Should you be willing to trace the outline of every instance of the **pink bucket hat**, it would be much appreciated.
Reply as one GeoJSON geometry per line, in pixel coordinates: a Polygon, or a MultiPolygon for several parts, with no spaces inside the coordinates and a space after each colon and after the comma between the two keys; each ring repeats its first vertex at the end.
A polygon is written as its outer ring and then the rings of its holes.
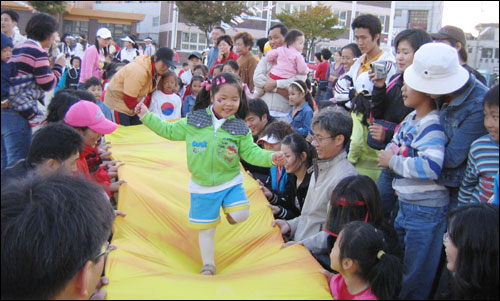
{"type": "Polygon", "coordinates": [[[113,132],[119,126],[113,122],[106,119],[102,111],[99,106],[94,103],[89,101],[81,100],[70,107],[64,118],[65,123],[74,127],[87,127],[91,129],[100,134],[108,134],[113,132]]]}

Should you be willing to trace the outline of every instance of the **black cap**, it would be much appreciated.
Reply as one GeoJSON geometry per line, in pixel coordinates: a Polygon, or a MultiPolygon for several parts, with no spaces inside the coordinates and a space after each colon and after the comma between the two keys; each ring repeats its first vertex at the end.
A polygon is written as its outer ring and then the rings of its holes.
{"type": "Polygon", "coordinates": [[[192,56],[195,56],[199,58],[201,61],[202,57],[202,55],[198,52],[194,51],[190,53],[188,57],[188,61],[192,56]]]}
{"type": "Polygon", "coordinates": [[[453,39],[457,41],[461,42],[463,48],[466,44],[466,39],[463,30],[457,27],[448,25],[441,28],[438,33],[431,33],[431,37],[435,40],[444,40],[453,39]]]}
{"type": "Polygon", "coordinates": [[[156,59],[161,59],[165,64],[174,69],[176,68],[175,65],[174,61],[173,63],[174,52],[170,48],[164,47],[162,47],[158,49],[155,55],[158,58],[156,59]]]}

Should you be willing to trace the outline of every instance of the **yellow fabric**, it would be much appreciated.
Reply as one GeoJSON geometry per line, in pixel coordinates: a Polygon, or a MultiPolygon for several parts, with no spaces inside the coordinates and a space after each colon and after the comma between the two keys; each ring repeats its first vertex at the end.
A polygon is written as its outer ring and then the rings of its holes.
{"type": "Polygon", "coordinates": [[[119,246],[107,257],[106,274],[110,281],[106,287],[108,299],[331,299],[326,278],[320,273],[321,267],[303,246],[296,245],[280,250],[283,241],[278,227],[270,227],[273,217],[270,208],[265,206],[267,202],[257,183],[245,174],[244,188],[251,204],[249,219],[241,224],[230,225],[222,214],[221,221],[217,228],[215,238],[215,260],[217,271],[216,276],[203,276],[199,274],[202,265],[198,242],[198,231],[188,226],[189,198],[188,185],[190,176],[186,165],[185,142],[172,142],[159,137],[148,129],[142,126],[120,127],[112,134],[106,136],[106,140],[112,142],[113,157],[127,164],[119,168],[119,178],[128,181],[119,188],[118,209],[127,213],[127,217],[116,217],[112,244],[119,246]]]}
{"type": "Polygon", "coordinates": [[[267,41],[264,47],[264,53],[266,53],[270,50],[272,49],[270,43],[268,42],[267,41]]]}

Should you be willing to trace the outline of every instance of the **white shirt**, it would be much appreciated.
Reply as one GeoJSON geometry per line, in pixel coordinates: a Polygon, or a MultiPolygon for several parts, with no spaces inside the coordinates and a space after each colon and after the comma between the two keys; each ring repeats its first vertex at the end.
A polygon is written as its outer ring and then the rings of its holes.
{"type": "Polygon", "coordinates": [[[183,73],[180,78],[183,81],[184,85],[181,91],[180,92],[181,97],[183,98],[186,91],[186,88],[191,82],[193,75],[190,69],[187,71],[183,72],[183,73]]]}
{"type": "Polygon", "coordinates": [[[169,94],[163,92],[157,89],[152,95],[151,103],[150,107],[150,111],[165,121],[170,120],[181,118],[181,112],[182,102],[180,98],[177,94],[173,93],[169,94]]]}
{"type": "Polygon", "coordinates": [[[120,50],[120,52],[119,57],[121,61],[128,60],[126,61],[132,62],[138,55],[138,50],[134,48],[128,49],[125,46],[124,48],[120,50]]]}
{"type": "Polygon", "coordinates": [[[81,59],[83,58],[84,52],[85,52],[84,47],[81,43],[77,43],[74,50],[74,55],[80,58],[81,59]]]}

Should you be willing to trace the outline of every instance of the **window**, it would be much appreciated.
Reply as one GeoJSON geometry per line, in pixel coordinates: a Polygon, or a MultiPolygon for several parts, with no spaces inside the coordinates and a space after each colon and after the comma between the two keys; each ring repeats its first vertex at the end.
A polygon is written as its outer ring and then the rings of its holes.
{"type": "Polygon", "coordinates": [[[283,12],[284,11],[291,13],[293,13],[295,10],[296,8],[299,12],[303,11],[307,11],[308,7],[308,5],[303,5],[299,4],[282,2],[278,2],[276,8],[276,13],[279,14],[283,12]]]}
{"type": "Polygon", "coordinates": [[[206,37],[204,33],[192,33],[182,32],[181,43],[181,50],[192,51],[198,51],[200,52],[207,48],[206,37]]]}
{"type": "Polygon", "coordinates": [[[336,9],[332,9],[333,16],[337,17],[339,22],[338,25],[343,27],[345,28],[347,24],[347,11],[337,10],[336,9]]]}
{"type": "Polygon", "coordinates": [[[381,23],[382,27],[382,33],[383,33],[387,34],[388,32],[387,27],[389,26],[386,26],[386,19],[389,19],[388,16],[382,15],[377,15],[377,16],[379,19],[381,23]]]}
{"type": "Polygon", "coordinates": [[[68,33],[72,35],[77,35],[84,34],[88,36],[88,23],[90,22],[82,21],[64,20],[63,25],[63,31],[64,33],[68,33]]]}
{"type": "Polygon", "coordinates": [[[154,27],[158,27],[159,25],[159,16],[157,17],[153,17],[152,22],[152,26],[154,27]]]}
{"type": "Polygon", "coordinates": [[[402,16],[402,9],[396,9],[395,12],[395,16],[402,16]]]}
{"type": "Polygon", "coordinates": [[[247,7],[250,8],[254,6],[260,9],[262,11],[260,12],[256,11],[256,15],[255,16],[250,13],[248,13],[249,18],[252,19],[263,19],[263,14],[262,10],[264,6],[263,3],[263,1],[247,1],[246,4],[247,7]]]}
{"type": "Polygon", "coordinates": [[[409,24],[408,28],[423,28],[421,29],[427,30],[428,18],[428,11],[424,10],[410,10],[409,13],[409,24]]]}
{"type": "Polygon", "coordinates": [[[495,58],[498,59],[499,57],[499,48],[496,48],[495,51],[495,58]]]}
{"type": "Polygon", "coordinates": [[[492,58],[493,54],[493,49],[491,48],[483,48],[481,52],[481,58],[492,58]]]}

